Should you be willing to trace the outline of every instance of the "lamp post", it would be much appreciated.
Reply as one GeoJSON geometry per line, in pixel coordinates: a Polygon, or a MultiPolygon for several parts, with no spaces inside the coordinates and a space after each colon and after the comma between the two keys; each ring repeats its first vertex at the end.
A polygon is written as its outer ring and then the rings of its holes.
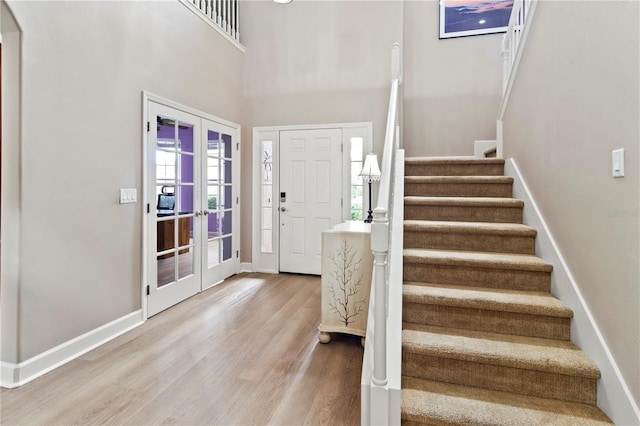
{"type": "Polygon", "coordinates": [[[380,180],[381,176],[380,168],[379,168],[376,155],[370,152],[366,157],[362,170],[359,175],[364,181],[368,182],[369,190],[369,206],[368,215],[364,222],[367,223],[371,223],[373,219],[372,212],[372,182],[380,180]]]}

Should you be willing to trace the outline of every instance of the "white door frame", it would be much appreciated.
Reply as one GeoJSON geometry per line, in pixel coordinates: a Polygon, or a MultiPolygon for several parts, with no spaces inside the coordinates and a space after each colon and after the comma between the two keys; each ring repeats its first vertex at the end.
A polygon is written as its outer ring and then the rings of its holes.
{"type": "MultiPolygon", "coordinates": [[[[342,129],[343,152],[342,159],[343,165],[342,192],[343,204],[341,221],[345,221],[350,215],[350,169],[349,142],[351,137],[362,137],[364,141],[363,148],[364,154],[373,151],[373,126],[371,122],[357,122],[350,123],[271,126],[253,128],[252,143],[252,170],[253,174],[252,197],[252,270],[257,272],[274,273],[279,273],[279,213],[279,177],[280,167],[278,153],[281,131],[297,130],[342,129]],[[272,177],[273,199],[271,209],[272,251],[268,253],[262,252],[262,160],[262,141],[271,141],[273,145],[273,160],[272,177]]],[[[369,203],[367,198],[364,203],[369,203]]]]}
{"type": "MultiPolygon", "coordinates": [[[[148,154],[148,134],[147,130],[148,110],[148,104],[150,101],[168,107],[235,129],[236,144],[241,142],[241,126],[238,124],[181,104],[143,90],[142,95],[142,118],[141,122],[142,140],[142,207],[141,211],[142,219],[142,231],[141,240],[142,250],[141,257],[142,270],[141,285],[141,295],[143,315],[144,320],[148,318],[147,294],[148,270],[148,216],[146,206],[149,203],[155,203],[155,194],[150,194],[148,190],[148,154]]],[[[240,228],[236,234],[234,225],[234,232],[236,243],[239,247],[240,237],[240,228]]],[[[238,177],[234,184],[240,186],[241,173],[238,173],[238,177]]],[[[236,206],[238,214],[238,218],[235,222],[239,220],[240,205],[239,202],[236,206]]],[[[241,162],[238,161],[237,167],[241,167],[241,162]]],[[[239,261],[238,265],[236,273],[239,272],[239,261]]]]}

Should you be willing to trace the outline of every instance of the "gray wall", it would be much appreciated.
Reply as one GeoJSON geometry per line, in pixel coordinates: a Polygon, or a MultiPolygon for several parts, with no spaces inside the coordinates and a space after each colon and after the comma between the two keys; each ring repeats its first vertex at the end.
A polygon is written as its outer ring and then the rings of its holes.
{"type": "Polygon", "coordinates": [[[544,1],[539,3],[527,45],[504,120],[504,154],[516,161],[607,343],[637,403],[640,399],[640,263],[640,177],[639,173],[640,139],[640,20],[639,2],[561,2],[544,1]],[[611,177],[611,150],[624,147],[626,176],[617,180],[611,177]]]}
{"type": "Polygon", "coordinates": [[[495,116],[499,95],[499,35],[438,41],[438,9],[436,1],[297,1],[285,6],[266,1],[243,1],[241,21],[245,56],[178,2],[8,2],[23,32],[22,215],[19,323],[17,356],[4,360],[19,362],[140,308],[141,204],[118,205],[118,187],[137,187],[141,195],[141,93],[142,89],[243,125],[242,169],[242,261],[251,261],[251,128],[257,126],[340,122],[373,121],[375,147],[380,150],[386,118],[390,77],[390,48],[395,41],[403,43],[405,75],[405,145],[409,155],[460,155],[472,153],[474,139],[495,138],[495,116]]]}
{"type": "MultiPolygon", "coordinates": [[[[257,126],[335,123],[372,121],[375,147],[380,149],[384,135],[391,78],[391,50],[393,43],[401,41],[401,1],[324,1],[295,1],[287,5],[279,5],[269,1],[248,1],[242,3],[242,42],[247,48],[244,76],[245,126],[243,133],[243,179],[245,183],[251,183],[251,128],[257,126]]],[[[242,196],[242,220],[244,232],[242,238],[242,261],[251,261],[251,188],[245,184],[242,196]]]]}
{"type": "MultiPolygon", "coordinates": [[[[308,0],[280,6],[269,1],[246,1],[242,3],[242,40],[247,49],[244,75],[245,127],[243,133],[243,180],[250,183],[251,157],[251,127],[258,126],[366,121],[373,121],[374,150],[380,150],[383,142],[390,85],[390,54],[392,43],[401,42],[404,63],[403,142],[409,156],[432,155],[473,155],[473,140],[495,139],[495,119],[501,97],[501,78],[500,35],[492,35],[442,40],[438,38],[438,1],[320,1],[308,0]]],[[[242,229],[251,229],[251,192],[243,191],[242,229]]],[[[251,261],[251,232],[245,232],[242,237],[242,261],[251,261]]]]}
{"type": "Polygon", "coordinates": [[[422,156],[473,155],[473,140],[496,139],[496,116],[502,96],[501,89],[502,74],[501,49],[502,34],[497,34],[439,40],[439,6],[437,1],[405,1],[403,14],[404,92],[404,104],[403,141],[407,156],[422,156]]]}
{"type": "Polygon", "coordinates": [[[6,327],[19,327],[17,359],[3,357],[3,361],[20,362],[95,328],[141,308],[141,267],[142,203],[118,205],[119,188],[137,188],[142,197],[141,92],[145,90],[232,121],[241,122],[241,106],[243,54],[179,2],[36,2],[8,1],[23,32],[22,57],[22,182],[19,325],[2,323],[4,339],[6,327]]]}

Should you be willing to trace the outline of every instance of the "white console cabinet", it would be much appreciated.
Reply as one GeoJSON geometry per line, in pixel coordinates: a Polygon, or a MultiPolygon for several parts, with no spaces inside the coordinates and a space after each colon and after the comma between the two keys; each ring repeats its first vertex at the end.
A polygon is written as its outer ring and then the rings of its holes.
{"type": "Polygon", "coordinates": [[[336,225],[333,229],[322,232],[321,291],[321,322],[318,328],[319,332],[319,342],[328,343],[331,339],[330,333],[338,332],[361,336],[363,345],[366,334],[369,300],[373,263],[370,241],[371,224],[360,222],[350,221],[336,225]]]}

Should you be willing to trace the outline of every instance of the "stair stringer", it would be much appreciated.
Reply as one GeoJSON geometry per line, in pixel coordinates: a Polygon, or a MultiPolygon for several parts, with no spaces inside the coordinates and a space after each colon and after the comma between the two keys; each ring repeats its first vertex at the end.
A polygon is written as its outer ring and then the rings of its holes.
{"type": "Polygon", "coordinates": [[[505,159],[504,175],[513,178],[513,197],[524,201],[523,223],[537,230],[536,247],[536,255],[554,266],[551,275],[551,294],[559,299],[575,313],[571,325],[571,341],[581,348],[596,364],[601,372],[597,390],[597,404],[615,424],[622,425],[640,424],[640,411],[602,335],[588,306],[581,293],[578,285],[536,204],[528,187],[513,158],[505,159]]]}

